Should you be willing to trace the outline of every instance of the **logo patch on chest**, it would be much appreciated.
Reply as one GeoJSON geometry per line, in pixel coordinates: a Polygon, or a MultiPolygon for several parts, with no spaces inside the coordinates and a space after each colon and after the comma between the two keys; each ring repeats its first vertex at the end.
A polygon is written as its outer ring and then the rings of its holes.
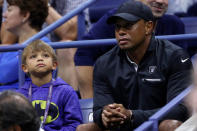
{"type": "Polygon", "coordinates": [[[157,67],[155,66],[149,66],[149,73],[152,74],[156,71],[157,67]]]}
{"type": "MultiPolygon", "coordinates": [[[[56,120],[59,116],[59,111],[58,107],[55,103],[51,102],[49,108],[48,115],[46,120],[46,124],[49,123],[50,123],[56,120]]],[[[32,104],[33,106],[36,110],[42,121],[43,121],[44,117],[44,115],[46,108],[46,101],[42,100],[36,100],[32,101],[32,104]]]]}

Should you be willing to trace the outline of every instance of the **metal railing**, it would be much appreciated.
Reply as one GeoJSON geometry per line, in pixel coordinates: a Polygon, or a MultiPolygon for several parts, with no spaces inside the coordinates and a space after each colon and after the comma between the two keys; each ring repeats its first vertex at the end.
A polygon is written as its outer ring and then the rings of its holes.
{"type": "MultiPolygon", "coordinates": [[[[97,40],[85,40],[75,41],[59,42],[49,42],[49,43],[54,49],[67,48],[75,48],[86,47],[90,47],[108,45],[113,45],[117,44],[117,41],[114,39],[101,39],[97,40]]],[[[197,33],[192,33],[194,34],[186,34],[172,35],[160,36],[156,36],[156,38],[160,39],[177,40],[197,40],[197,33]]],[[[18,45],[0,46],[0,52],[16,51],[19,50],[24,49],[26,46],[26,44],[16,44],[18,45]]],[[[26,43],[25,41],[24,43],[26,43]]]]}

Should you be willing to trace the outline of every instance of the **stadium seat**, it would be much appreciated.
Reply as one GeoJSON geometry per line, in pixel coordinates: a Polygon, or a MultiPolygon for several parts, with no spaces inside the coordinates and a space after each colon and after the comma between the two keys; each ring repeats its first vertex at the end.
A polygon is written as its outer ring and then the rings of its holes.
{"type": "MultiPolygon", "coordinates": [[[[197,33],[197,24],[196,20],[197,22],[197,17],[182,17],[181,19],[183,22],[185,26],[185,33],[188,34],[193,33],[197,33]]],[[[197,52],[197,44],[196,40],[187,40],[188,46],[188,51],[191,57],[192,56],[197,52]]]]}
{"type": "Polygon", "coordinates": [[[79,100],[82,112],[83,118],[83,123],[93,122],[93,99],[91,98],[89,99],[81,99],[79,100]]]}
{"type": "Polygon", "coordinates": [[[4,85],[6,86],[0,86],[0,92],[2,92],[6,90],[17,90],[18,88],[18,86],[14,86],[12,85],[8,86],[4,85]]]}
{"type": "Polygon", "coordinates": [[[183,22],[185,26],[185,30],[187,34],[190,33],[197,33],[197,24],[196,20],[197,22],[197,17],[182,17],[181,19],[183,22]]]}

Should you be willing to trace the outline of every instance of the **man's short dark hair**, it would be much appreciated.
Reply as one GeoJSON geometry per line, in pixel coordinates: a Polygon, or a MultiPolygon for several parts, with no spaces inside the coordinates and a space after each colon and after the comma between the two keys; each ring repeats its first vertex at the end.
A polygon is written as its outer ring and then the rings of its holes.
{"type": "Polygon", "coordinates": [[[0,130],[6,129],[12,126],[17,125],[21,127],[22,131],[39,131],[40,125],[40,119],[32,105],[23,95],[16,92],[10,91],[5,91],[0,94],[0,130]]]}

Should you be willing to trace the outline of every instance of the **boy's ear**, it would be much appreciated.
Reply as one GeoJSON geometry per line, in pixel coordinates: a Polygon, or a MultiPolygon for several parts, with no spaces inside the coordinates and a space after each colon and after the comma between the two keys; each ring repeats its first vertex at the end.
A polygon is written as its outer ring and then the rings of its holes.
{"type": "Polygon", "coordinates": [[[25,64],[22,64],[22,70],[26,73],[28,73],[28,70],[25,64]]]}
{"type": "Polygon", "coordinates": [[[58,62],[53,62],[53,66],[52,69],[55,70],[56,70],[58,64],[56,63],[58,62]]]}

